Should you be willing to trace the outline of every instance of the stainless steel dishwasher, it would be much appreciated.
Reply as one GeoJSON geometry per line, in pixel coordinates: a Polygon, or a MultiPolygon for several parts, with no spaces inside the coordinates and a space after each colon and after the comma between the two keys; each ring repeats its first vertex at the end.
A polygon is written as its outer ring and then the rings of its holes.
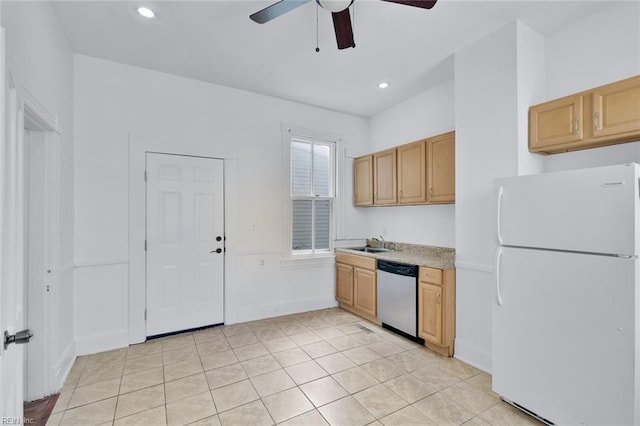
{"type": "Polygon", "coordinates": [[[377,284],[378,288],[377,303],[378,319],[382,322],[382,326],[421,344],[425,341],[418,336],[418,266],[383,260],[377,260],[377,284]]]}

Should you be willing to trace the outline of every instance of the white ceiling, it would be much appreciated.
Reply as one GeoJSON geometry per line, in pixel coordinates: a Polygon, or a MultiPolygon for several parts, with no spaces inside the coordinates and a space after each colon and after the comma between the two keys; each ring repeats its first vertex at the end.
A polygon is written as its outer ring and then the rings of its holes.
{"type": "Polygon", "coordinates": [[[482,1],[440,0],[433,9],[427,10],[376,0],[355,0],[354,33],[356,49],[337,50],[330,13],[322,9],[318,11],[320,52],[316,54],[316,5],[312,1],[266,24],[255,24],[248,16],[276,1],[219,0],[207,1],[140,1],[54,1],[54,8],[74,49],[78,53],[151,69],[367,117],[390,107],[453,76],[452,53],[508,23],[519,19],[544,35],[605,6],[613,1],[482,1]],[[137,5],[149,5],[156,13],[156,20],[146,20],[136,13],[137,5]],[[382,91],[376,86],[381,81],[389,81],[390,87],[382,91]]]}

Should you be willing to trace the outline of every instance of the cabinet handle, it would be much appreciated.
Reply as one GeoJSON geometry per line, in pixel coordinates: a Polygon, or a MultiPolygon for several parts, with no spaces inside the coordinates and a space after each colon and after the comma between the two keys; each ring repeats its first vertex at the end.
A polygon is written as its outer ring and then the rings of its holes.
{"type": "Polygon", "coordinates": [[[429,189],[429,193],[432,197],[433,195],[433,187],[430,187],[429,189]]]}
{"type": "Polygon", "coordinates": [[[594,130],[598,131],[603,129],[602,128],[600,122],[600,114],[599,112],[595,112],[594,115],[594,130]]]}
{"type": "Polygon", "coordinates": [[[440,301],[441,295],[442,294],[438,293],[436,299],[436,304],[440,304],[440,301]]]}
{"type": "Polygon", "coordinates": [[[580,131],[579,127],[580,123],[580,119],[578,116],[575,120],[575,125],[574,134],[577,134],[575,135],[580,136],[580,131]]]}

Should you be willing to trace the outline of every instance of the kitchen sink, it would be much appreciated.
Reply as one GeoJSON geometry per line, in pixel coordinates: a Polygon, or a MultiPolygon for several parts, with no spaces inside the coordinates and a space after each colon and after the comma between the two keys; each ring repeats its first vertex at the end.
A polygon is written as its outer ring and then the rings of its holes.
{"type": "Polygon", "coordinates": [[[355,250],[364,252],[375,253],[391,252],[394,250],[384,248],[370,247],[366,246],[368,247],[354,248],[352,249],[355,250]]]}

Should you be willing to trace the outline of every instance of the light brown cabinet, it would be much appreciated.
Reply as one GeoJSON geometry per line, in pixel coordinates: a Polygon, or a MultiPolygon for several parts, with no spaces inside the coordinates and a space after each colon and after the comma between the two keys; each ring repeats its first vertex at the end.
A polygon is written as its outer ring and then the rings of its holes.
{"type": "Polygon", "coordinates": [[[342,253],[336,253],[336,299],[340,302],[340,306],[369,320],[378,323],[377,318],[377,289],[376,260],[373,258],[342,253]]]}
{"type": "Polygon", "coordinates": [[[356,266],[354,273],[354,308],[367,314],[373,317],[377,316],[377,276],[375,271],[360,268],[356,266]]]}
{"type": "Polygon", "coordinates": [[[373,154],[373,165],[374,205],[389,205],[397,203],[396,158],[396,149],[394,148],[379,153],[373,154]]]}
{"type": "Polygon", "coordinates": [[[455,325],[455,270],[442,270],[424,267],[420,267],[418,295],[418,335],[425,340],[425,345],[431,349],[446,356],[452,356],[454,349],[455,325]]]}
{"type": "Polygon", "coordinates": [[[421,311],[422,314],[419,320],[420,327],[420,331],[419,335],[426,341],[440,345],[442,344],[442,287],[424,282],[419,282],[419,302],[423,308],[421,311]]]}
{"type": "Polygon", "coordinates": [[[529,112],[529,151],[538,153],[550,154],[640,140],[640,75],[631,78],[530,107],[529,112]]]}
{"type": "Polygon", "coordinates": [[[400,146],[397,149],[398,171],[397,169],[398,199],[398,204],[408,204],[423,203],[427,201],[426,184],[426,154],[425,141],[424,140],[400,146]]]}
{"type": "Polygon", "coordinates": [[[606,138],[612,136],[628,134],[634,134],[640,137],[640,76],[635,78],[625,80],[595,89],[592,94],[593,102],[593,138],[606,138]]]}
{"type": "Polygon", "coordinates": [[[455,131],[447,133],[354,159],[354,206],[381,206],[455,203],[455,131]],[[371,199],[371,188],[373,188],[373,196],[371,199]]]}
{"type": "Polygon", "coordinates": [[[373,205],[373,156],[371,155],[366,156],[355,159],[354,164],[354,202],[355,206],[369,206],[373,205]]]}
{"type": "Polygon", "coordinates": [[[427,201],[431,203],[451,203],[455,202],[455,132],[450,132],[445,134],[430,138],[426,140],[427,152],[427,184],[428,190],[427,201]]]}
{"type": "Polygon", "coordinates": [[[353,305],[354,285],[353,287],[354,268],[350,265],[340,263],[336,263],[336,299],[340,302],[351,305],[353,305]]]}
{"type": "Polygon", "coordinates": [[[530,149],[537,149],[555,145],[564,144],[579,141],[583,139],[583,95],[573,95],[539,105],[530,109],[530,149]]]}

